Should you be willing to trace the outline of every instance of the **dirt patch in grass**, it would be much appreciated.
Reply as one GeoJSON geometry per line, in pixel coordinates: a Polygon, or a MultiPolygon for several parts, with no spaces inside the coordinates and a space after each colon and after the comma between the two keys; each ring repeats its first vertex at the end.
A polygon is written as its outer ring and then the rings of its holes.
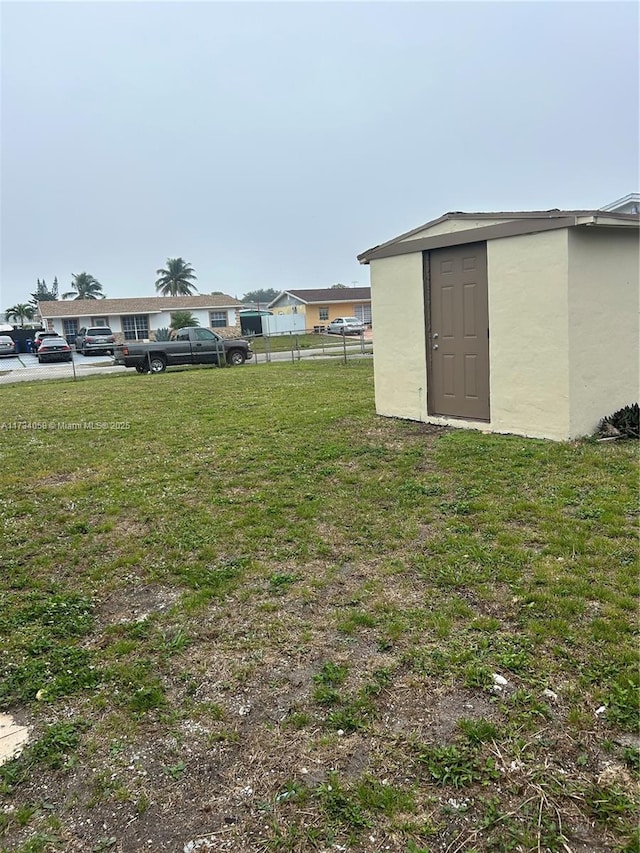
{"type": "Polygon", "coordinates": [[[396,679],[393,692],[388,698],[387,713],[389,726],[394,733],[417,737],[421,740],[440,744],[447,743],[456,732],[460,720],[475,720],[479,719],[496,720],[501,718],[495,702],[476,691],[455,689],[445,692],[437,682],[427,684],[417,683],[411,679],[405,679],[405,683],[396,679]]]}
{"type": "Polygon", "coordinates": [[[148,584],[143,584],[133,581],[131,586],[117,589],[107,595],[98,605],[95,612],[96,617],[102,625],[116,625],[121,623],[142,622],[151,616],[168,610],[180,597],[180,592],[174,588],[169,588],[148,584]]]}

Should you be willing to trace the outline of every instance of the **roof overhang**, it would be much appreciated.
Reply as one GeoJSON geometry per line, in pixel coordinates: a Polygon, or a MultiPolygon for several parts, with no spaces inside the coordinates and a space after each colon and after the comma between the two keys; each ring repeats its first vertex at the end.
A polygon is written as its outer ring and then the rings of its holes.
{"type": "MultiPolygon", "coordinates": [[[[358,261],[364,265],[373,260],[477,242],[498,239],[574,227],[593,226],[638,228],[640,224],[640,216],[628,214],[605,214],[586,213],[571,215],[545,217],[536,216],[529,218],[523,217],[485,226],[461,230],[407,240],[404,234],[394,240],[368,250],[357,257],[358,261]]],[[[455,216],[446,216],[436,220],[432,224],[439,223],[455,216]]],[[[418,233],[424,227],[408,233],[418,233]]]]}

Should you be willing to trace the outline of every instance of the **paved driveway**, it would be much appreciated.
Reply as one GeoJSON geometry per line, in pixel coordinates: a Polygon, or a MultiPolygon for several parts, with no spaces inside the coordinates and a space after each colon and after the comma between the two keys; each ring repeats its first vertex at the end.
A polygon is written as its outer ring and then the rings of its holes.
{"type": "Polygon", "coordinates": [[[72,362],[55,362],[39,364],[36,354],[20,354],[15,357],[0,359],[0,384],[47,379],[72,378],[85,375],[122,372],[125,368],[114,365],[112,357],[108,356],[93,356],[85,357],[74,353],[72,362]]]}

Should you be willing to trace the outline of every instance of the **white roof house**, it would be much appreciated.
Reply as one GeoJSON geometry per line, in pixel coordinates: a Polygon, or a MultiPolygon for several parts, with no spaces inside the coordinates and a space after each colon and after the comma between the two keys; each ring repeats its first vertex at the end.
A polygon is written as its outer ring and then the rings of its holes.
{"type": "Polygon", "coordinates": [[[80,328],[94,326],[108,326],[116,335],[126,340],[147,339],[156,329],[170,327],[172,313],[179,311],[190,311],[201,326],[215,328],[221,334],[237,334],[240,329],[239,316],[240,302],[227,294],[207,295],[170,297],[166,296],[113,299],[44,301],[38,303],[38,312],[45,327],[53,330],[66,337],[73,339],[80,328]]]}

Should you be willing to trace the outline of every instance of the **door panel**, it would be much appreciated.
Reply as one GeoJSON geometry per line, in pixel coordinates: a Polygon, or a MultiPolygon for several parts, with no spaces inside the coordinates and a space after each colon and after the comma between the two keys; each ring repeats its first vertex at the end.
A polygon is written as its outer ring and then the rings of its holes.
{"type": "Polygon", "coordinates": [[[489,345],[486,243],[477,243],[430,251],[428,262],[429,330],[427,356],[429,372],[428,400],[429,414],[468,418],[476,420],[489,420],[489,345]]]}

